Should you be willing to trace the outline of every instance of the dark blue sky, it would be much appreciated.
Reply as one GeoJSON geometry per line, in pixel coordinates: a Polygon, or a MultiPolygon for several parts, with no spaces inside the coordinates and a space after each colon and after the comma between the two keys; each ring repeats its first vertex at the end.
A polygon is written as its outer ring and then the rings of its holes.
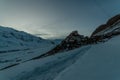
{"type": "Polygon", "coordinates": [[[120,1],[118,0],[0,0],[0,25],[13,27],[14,28],[20,30],[26,31],[33,34],[43,34],[42,36],[45,38],[63,37],[67,35],[72,31],[74,30],[78,30],[80,34],[89,35],[91,34],[93,30],[101,24],[106,22],[109,18],[115,15],[120,13],[120,4],[119,6],[120,1]]]}

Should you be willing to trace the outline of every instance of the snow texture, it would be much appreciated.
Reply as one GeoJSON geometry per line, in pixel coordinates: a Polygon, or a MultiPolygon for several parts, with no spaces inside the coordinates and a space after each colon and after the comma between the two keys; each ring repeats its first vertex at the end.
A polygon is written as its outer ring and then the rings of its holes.
{"type": "Polygon", "coordinates": [[[120,80],[120,61],[119,63],[120,59],[120,36],[119,36],[115,38],[114,38],[107,42],[102,44],[94,45],[88,50],[86,54],[81,57],[83,58],[79,58],[77,62],[73,65],[60,73],[59,76],[54,80],[120,80]]]}

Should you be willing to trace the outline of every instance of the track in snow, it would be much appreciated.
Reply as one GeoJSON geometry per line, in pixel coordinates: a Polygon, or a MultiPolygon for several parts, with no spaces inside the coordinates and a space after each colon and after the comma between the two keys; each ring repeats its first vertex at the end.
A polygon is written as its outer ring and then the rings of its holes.
{"type": "Polygon", "coordinates": [[[73,54],[70,55],[54,61],[50,62],[49,62],[46,64],[40,67],[35,68],[33,71],[28,72],[19,74],[18,76],[14,77],[15,78],[10,80],[52,80],[62,71],[74,63],[75,63],[75,61],[83,55],[84,55],[86,51],[89,51],[87,50],[91,47],[89,46],[86,47],[78,51],[73,54]]]}

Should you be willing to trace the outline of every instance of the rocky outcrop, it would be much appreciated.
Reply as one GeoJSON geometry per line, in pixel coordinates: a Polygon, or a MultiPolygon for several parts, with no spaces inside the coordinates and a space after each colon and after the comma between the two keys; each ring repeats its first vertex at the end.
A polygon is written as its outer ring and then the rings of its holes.
{"type": "Polygon", "coordinates": [[[108,20],[106,24],[100,25],[92,34],[90,38],[91,39],[93,39],[98,42],[101,41],[103,42],[110,39],[111,38],[115,36],[120,35],[120,14],[118,15],[117,15],[108,20]]]}
{"type": "Polygon", "coordinates": [[[108,20],[106,24],[101,25],[92,33],[91,37],[95,36],[98,35],[96,36],[105,35],[110,35],[110,33],[113,33],[114,35],[119,33],[117,32],[120,31],[120,14],[117,15],[108,20]]]}
{"type": "Polygon", "coordinates": [[[63,41],[52,50],[48,53],[51,54],[53,54],[58,52],[71,50],[75,48],[77,48],[85,44],[84,40],[87,38],[82,35],[78,34],[78,32],[76,31],[74,31],[70,33],[63,41]]]}
{"type": "Polygon", "coordinates": [[[54,48],[48,52],[44,54],[34,58],[32,59],[37,59],[43,57],[55,54],[61,52],[72,50],[74,49],[82,46],[88,44],[87,41],[89,38],[79,34],[78,31],[74,31],[70,33],[61,43],[54,48]]]}
{"type": "Polygon", "coordinates": [[[117,23],[120,19],[120,14],[117,15],[108,20],[107,25],[111,25],[110,26],[114,24],[115,23],[117,23]]]}

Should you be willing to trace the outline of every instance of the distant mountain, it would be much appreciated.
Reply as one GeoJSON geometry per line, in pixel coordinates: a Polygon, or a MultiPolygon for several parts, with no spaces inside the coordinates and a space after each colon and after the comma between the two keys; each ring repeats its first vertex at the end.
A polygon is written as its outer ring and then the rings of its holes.
{"type": "Polygon", "coordinates": [[[65,39],[51,39],[53,40],[49,39],[53,42],[55,43],[53,44],[59,44],[65,39]]]}

